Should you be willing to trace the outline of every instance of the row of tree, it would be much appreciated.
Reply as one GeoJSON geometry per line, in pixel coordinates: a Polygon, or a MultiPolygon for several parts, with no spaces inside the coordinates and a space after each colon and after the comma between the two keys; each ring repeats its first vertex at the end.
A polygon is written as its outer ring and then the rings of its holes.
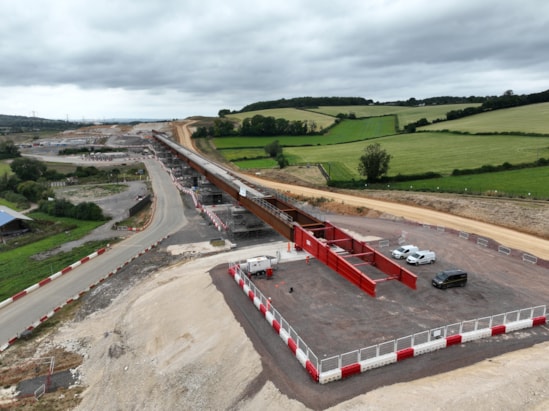
{"type": "Polygon", "coordinates": [[[68,217],[80,220],[95,221],[103,221],[108,219],[103,213],[100,207],[96,204],[92,202],[84,202],[74,205],[70,201],[63,199],[55,199],[53,200],[42,200],[39,204],[39,210],[49,215],[60,217],[68,217]]]}
{"type": "Polygon", "coordinates": [[[13,158],[20,157],[21,155],[19,149],[14,143],[13,141],[9,140],[5,141],[0,141],[0,160],[3,159],[13,158]]]}
{"type": "Polygon", "coordinates": [[[192,137],[195,138],[217,137],[228,136],[232,136],[239,135],[235,127],[235,123],[233,121],[226,119],[214,119],[213,125],[207,126],[203,126],[199,127],[193,132],[192,137]]]}
{"type": "Polygon", "coordinates": [[[316,123],[308,121],[302,121],[298,120],[292,121],[282,118],[277,118],[270,116],[254,115],[253,117],[244,119],[240,128],[236,128],[233,121],[226,119],[216,119],[212,125],[208,127],[204,126],[198,127],[191,137],[195,138],[233,136],[239,135],[242,136],[275,136],[286,135],[295,136],[315,133],[317,129],[316,123]]]}
{"type": "MultiPolygon", "coordinates": [[[[95,167],[78,167],[74,173],[63,174],[48,168],[44,162],[33,158],[19,157],[13,160],[10,165],[13,174],[4,173],[0,178],[0,196],[11,202],[16,203],[19,207],[26,208],[31,203],[38,203],[40,210],[54,216],[64,216],[78,219],[102,221],[108,219],[103,214],[101,208],[94,203],[85,202],[74,205],[66,200],[56,200],[54,191],[50,187],[49,181],[57,181],[73,177],[85,178],[104,174],[95,167]]],[[[115,177],[119,174],[119,170],[114,169],[107,171],[115,177]]]]}
{"type": "Polygon", "coordinates": [[[305,135],[316,131],[316,125],[314,122],[302,121],[298,120],[292,121],[282,118],[277,118],[270,116],[254,115],[253,117],[244,119],[239,134],[243,136],[265,136],[288,135],[292,136],[305,135]]]}
{"type": "Polygon", "coordinates": [[[447,113],[446,118],[448,120],[452,120],[489,111],[514,107],[545,102],[549,102],[549,90],[543,92],[523,95],[515,95],[512,90],[507,90],[502,96],[492,97],[486,99],[480,106],[474,107],[468,107],[461,110],[454,110],[447,113]]]}
{"type": "Polygon", "coordinates": [[[377,105],[388,105],[407,106],[416,107],[414,106],[433,105],[461,104],[478,103],[482,103],[486,101],[489,97],[470,96],[468,97],[446,96],[440,96],[438,97],[434,97],[422,99],[410,98],[407,100],[399,100],[393,101],[386,103],[374,103],[377,105]]]}
{"type": "Polygon", "coordinates": [[[36,117],[17,116],[0,114],[0,127],[10,133],[24,132],[40,130],[60,131],[82,127],[83,123],[65,121],[61,120],[53,120],[36,117]]]}
{"type": "Polygon", "coordinates": [[[288,159],[284,156],[283,151],[283,147],[277,139],[264,147],[265,152],[270,156],[268,157],[274,158],[280,168],[284,168],[289,165],[288,159]]]}
{"type": "MultiPolygon", "coordinates": [[[[373,100],[362,98],[364,97],[297,97],[297,98],[273,100],[253,103],[245,106],[238,112],[245,112],[270,109],[283,108],[313,108],[321,106],[342,106],[365,105],[373,104],[373,100]]],[[[226,110],[222,110],[224,114],[228,114],[230,111],[226,110]]]]}

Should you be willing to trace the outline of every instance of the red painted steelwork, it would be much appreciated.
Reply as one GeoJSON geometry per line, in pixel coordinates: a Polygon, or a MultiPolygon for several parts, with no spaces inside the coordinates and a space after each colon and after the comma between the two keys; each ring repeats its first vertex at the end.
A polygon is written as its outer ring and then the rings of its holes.
{"type": "Polygon", "coordinates": [[[416,289],[417,277],[412,273],[361,241],[355,239],[329,222],[325,222],[324,227],[307,230],[298,225],[294,225],[294,240],[296,245],[309,253],[370,295],[375,296],[376,283],[393,279],[401,281],[412,289],[416,289]],[[356,267],[363,265],[372,265],[389,277],[374,281],[356,267]],[[334,244],[351,254],[341,255],[332,250],[329,244],[334,244]],[[357,258],[363,261],[362,263],[352,264],[349,260],[357,258]]]}
{"type": "Polygon", "coordinates": [[[294,225],[294,232],[295,244],[311,254],[317,259],[340,274],[349,281],[370,295],[375,297],[375,282],[343,258],[330,248],[329,244],[316,237],[310,232],[308,232],[298,225],[294,225]]]}
{"type": "Polygon", "coordinates": [[[248,184],[243,181],[236,183],[236,177],[227,175],[227,173],[217,166],[210,167],[207,160],[183,149],[179,151],[174,145],[159,138],[170,150],[173,154],[203,175],[215,185],[237,200],[239,204],[273,227],[276,231],[295,244],[297,249],[303,249],[370,295],[376,296],[376,283],[391,280],[398,280],[415,290],[417,277],[412,273],[361,241],[355,239],[340,229],[328,222],[322,222],[293,205],[277,197],[248,198],[240,186],[248,184]],[[374,267],[381,272],[388,276],[374,281],[356,267],[367,265],[374,267]],[[329,244],[333,244],[346,251],[349,255],[341,255],[332,250],[329,244]]]}

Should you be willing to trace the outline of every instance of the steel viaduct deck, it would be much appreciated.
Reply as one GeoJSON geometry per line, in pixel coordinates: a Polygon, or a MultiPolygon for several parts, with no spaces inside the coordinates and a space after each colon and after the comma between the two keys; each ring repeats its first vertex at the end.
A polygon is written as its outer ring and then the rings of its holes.
{"type": "Polygon", "coordinates": [[[319,220],[279,197],[264,193],[261,188],[253,185],[220,166],[174,142],[165,133],[153,132],[153,139],[171,152],[173,156],[203,175],[213,184],[235,199],[238,203],[268,224],[280,234],[319,260],[370,295],[376,297],[376,283],[391,280],[397,280],[415,290],[417,276],[361,241],[354,238],[331,223],[319,220]],[[373,267],[387,276],[379,279],[372,279],[358,268],[365,265],[373,267]],[[336,252],[334,245],[346,253],[336,252]]]}

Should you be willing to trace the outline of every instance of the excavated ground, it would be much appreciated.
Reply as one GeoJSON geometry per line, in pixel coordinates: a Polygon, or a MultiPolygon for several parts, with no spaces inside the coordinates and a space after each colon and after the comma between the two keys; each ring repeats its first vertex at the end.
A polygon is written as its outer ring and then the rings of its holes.
{"type": "MultiPolygon", "coordinates": [[[[453,409],[458,408],[493,409],[544,409],[549,403],[548,365],[541,361],[549,349],[547,343],[500,357],[496,355],[546,340],[546,328],[520,335],[513,344],[512,338],[501,337],[483,352],[479,347],[472,353],[462,348],[467,358],[463,361],[450,360],[442,368],[436,364],[444,363],[444,352],[404,366],[408,370],[396,379],[389,369],[377,371],[369,377],[335,383],[327,391],[309,381],[303,371],[271,331],[261,332],[262,322],[256,323],[242,314],[250,305],[235,285],[214,271],[205,276],[211,268],[191,268],[201,261],[188,261],[160,249],[144,255],[51,320],[28,341],[21,341],[0,355],[0,385],[6,389],[0,395],[0,409],[72,409],[80,404],[82,409],[89,409],[90,398],[96,397],[93,404],[104,409],[123,409],[126,405],[138,403],[142,395],[153,403],[140,403],[146,409],[168,409],[187,404],[182,408],[201,409],[324,409],[332,405],[336,410],[389,409],[453,409]],[[28,363],[27,358],[56,358],[56,373],[76,368],[82,363],[87,372],[87,379],[82,379],[77,371],[65,384],[74,388],[66,389],[61,381],[55,392],[48,394],[38,403],[32,399],[21,400],[17,405],[10,401],[9,387],[16,382],[34,378],[37,370],[34,362],[28,363]],[[179,294],[161,297],[163,312],[147,326],[135,322],[147,320],[138,302],[150,293],[158,293],[170,283],[182,282],[179,294]],[[175,321],[175,313],[184,320],[176,325],[188,330],[173,337],[177,342],[171,349],[166,337],[175,321]],[[117,390],[103,401],[100,394],[109,391],[109,386],[117,390]],[[90,371],[103,374],[102,382],[90,377],[90,371]],[[143,372],[132,372],[133,365],[143,372]],[[190,291],[198,285],[200,293],[190,291]],[[156,334],[146,333],[154,327],[156,334]],[[434,378],[423,378],[435,373],[434,378]]],[[[504,226],[544,238],[549,237],[549,208],[548,203],[450,195],[368,191],[367,196],[432,209],[504,226]]],[[[320,206],[326,213],[341,215],[339,223],[354,231],[370,234],[371,226],[364,226],[351,216],[361,215],[385,224],[390,221],[392,238],[405,230],[412,232],[408,223],[381,212],[352,206],[336,201],[301,198],[313,206],[320,206]]],[[[478,296],[474,303],[479,308],[486,302],[497,304],[499,294],[490,292],[484,280],[467,291],[478,296]]],[[[508,284],[499,283],[500,291],[509,297],[499,302],[509,303],[510,297],[528,300],[529,291],[520,287],[521,277],[508,284]],[[519,294],[509,293],[513,286],[521,289],[519,294]]],[[[535,286],[536,303],[549,294],[549,286],[540,280],[535,286]]],[[[314,175],[306,182],[298,171],[284,181],[314,186],[314,175]]],[[[477,271],[486,264],[483,260],[471,263],[477,271]]],[[[286,283],[270,292],[281,292],[287,288],[286,283]]],[[[444,294],[432,294],[431,299],[444,294]]],[[[195,219],[196,228],[202,223],[195,219]]],[[[291,296],[283,292],[285,300],[291,296]]],[[[178,242],[177,234],[171,241],[178,242]]]]}

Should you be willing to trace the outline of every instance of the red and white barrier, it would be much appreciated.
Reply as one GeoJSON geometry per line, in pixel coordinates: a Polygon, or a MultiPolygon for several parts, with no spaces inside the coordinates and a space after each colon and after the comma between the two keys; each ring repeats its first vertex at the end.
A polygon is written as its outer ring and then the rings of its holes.
{"type": "MultiPolygon", "coordinates": [[[[229,273],[253,303],[264,316],[266,320],[284,342],[291,350],[301,364],[309,373],[314,380],[322,384],[342,379],[355,374],[359,374],[367,371],[441,349],[480,339],[512,332],[523,329],[546,324],[548,319],[545,315],[523,320],[514,321],[503,325],[498,325],[483,329],[466,332],[432,340],[393,352],[381,355],[320,373],[308,359],[307,354],[298,348],[296,343],[285,329],[281,328],[280,324],[269,310],[253,292],[240,275],[238,266],[230,266],[229,273]]],[[[266,303],[270,306],[270,300],[266,303]]]]}
{"type": "Polygon", "coordinates": [[[201,208],[209,218],[210,220],[218,230],[219,231],[223,231],[221,230],[227,231],[228,228],[214,212],[209,209],[205,208],[201,208]]]}
{"type": "Polygon", "coordinates": [[[307,371],[315,381],[319,382],[319,375],[317,369],[308,358],[306,353],[297,346],[297,344],[287,331],[281,327],[280,323],[274,318],[273,314],[269,311],[270,307],[270,300],[267,308],[244,281],[238,272],[238,267],[234,266],[229,268],[229,273],[244,292],[253,303],[264,316],[266,320],[289,348],[300,363],[307,371]]]}
{"type": "MultiPolygon", "coordinates": [[[[27,331],[31,331],[42,323],[50,318],[65,306],[79,299],[83,295],[121,270],[132,261],[158,246],[163,241],[170,236],[166,236],[131,258],[126,262],[112,271],[71,298],[70,298],[62,304],[43,316],[25,329],[27,331]]],[[[35,289],[52,281],[51,278],[55,276],[59,277],[60,275],[70,271],[72,268],[68,270],[59,272],[38,283],[38,287],[34,285],[14,296],[18,299],[27,294],[30,288],[35,289]]],[[[18,340],[19,336],[14,336],[6,343],[0,346],[0,353],[5,350],[16,341],[18,340]]],[[[88,261],[92,258],[105,252],[105,249],[102,249],[79,261],[78,264],[88,261]]],[[[4,303],[9,300],[0,303],[0,308],[2,308],[4,303]]],[[[16,300],[14,300],[4,305],[6,305],[16,300]]],[[[74,264],[70,266],[71,268],[74,264]]]]}
{"type": "Polygon", "coordinates": [[[324,372],[320,372],[318,381],[322,384],[341,379],[373,369],[377,368],[441,349],[471,341],[512,332],[518,330],[546,324],[547,321],[546,316],[541,316],[530,319],[517,321],[484,329],[449,336],[420,344],[391,353],[379,356],[324,372]]]}
{"type": "Polygon", "coordinates": [[[56,273],[44,279],[20,292],[9,298],[1,302],[0,303],[0,309],[27,295],[32,292],[56,279],[65,274],[69,272],[80,265],[87,262],[92,259],[102,254],[108,249],[103,248],[87,256],[56,273]]]}

